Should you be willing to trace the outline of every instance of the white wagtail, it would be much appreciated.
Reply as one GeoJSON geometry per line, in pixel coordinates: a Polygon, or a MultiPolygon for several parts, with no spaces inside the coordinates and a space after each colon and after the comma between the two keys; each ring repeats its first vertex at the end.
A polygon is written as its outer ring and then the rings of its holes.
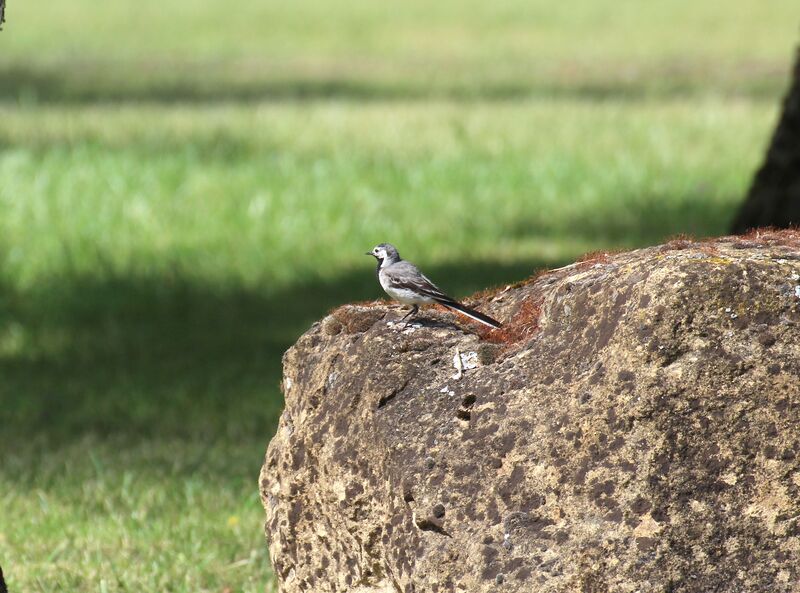
{"type": "Polygon", "coordinates": [[[418,312],[420,304],[437,303],[461,313],[492,328],[500,328],[501,324],[490,317],[467,307],[448,296],[429,280],[414,264],[401,259],[397,250],[392,244],[383,243],[374,247],[372,251],[365,254],[375,256],[378,262],[376,273],[381,286],[390,297],[404,304],[412,305],[412,309],[404,316],[402,320],[412,317],[418,312]]]}

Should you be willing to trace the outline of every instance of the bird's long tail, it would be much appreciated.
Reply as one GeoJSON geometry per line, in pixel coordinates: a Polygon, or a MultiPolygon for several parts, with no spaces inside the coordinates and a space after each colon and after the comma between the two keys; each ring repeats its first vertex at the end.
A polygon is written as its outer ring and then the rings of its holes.
{"type": "Polygon", "coordinates": [[[479,322],[496,329],[501,328],[501,323],[490,317],[477,311],[473,310],[458,302],[449,300],[437,300],[435,301],[446,307],[457,311],[479,322]]]}

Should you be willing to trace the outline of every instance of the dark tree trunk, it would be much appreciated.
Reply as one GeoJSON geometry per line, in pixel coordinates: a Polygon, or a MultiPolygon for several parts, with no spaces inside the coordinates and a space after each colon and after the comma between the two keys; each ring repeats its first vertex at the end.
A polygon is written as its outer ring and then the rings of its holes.
{"type": "Polygon", "coordinates": [[[767,226],[782,228],[800,224],[800,51],[798,51],[789,91],[784,101],[783,112],[774,134],[764,162],[755,177],[746,199],[733,222],[732,232],[736,234],[742,233],[752,228],[767,226]]]}

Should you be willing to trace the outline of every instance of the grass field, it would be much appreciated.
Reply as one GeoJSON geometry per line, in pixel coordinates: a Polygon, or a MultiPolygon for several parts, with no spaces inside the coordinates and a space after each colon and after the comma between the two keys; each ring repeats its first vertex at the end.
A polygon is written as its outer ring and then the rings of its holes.
{"type": "Polygon", "coordinates": [[[255,479],[282,405],[278,388],[281,353],[315,320],[336,304],[380,296],[365,250],[388,239],[455,295],[523,278],[539,267],[561,265],[588,250],[653,244],[675,233],[723,234],[757,166],[774,123],[800,22],[794,1],[675,1],[645,8],[639,1],[582,0],[558,5],[538,1],[377,3],[373,1],[265,3],[170,0],[124,3],[54,0],[46,7],[10,0],[0,42],[0,539],[0,561],[12,591],[273,591],[255,479]]]}

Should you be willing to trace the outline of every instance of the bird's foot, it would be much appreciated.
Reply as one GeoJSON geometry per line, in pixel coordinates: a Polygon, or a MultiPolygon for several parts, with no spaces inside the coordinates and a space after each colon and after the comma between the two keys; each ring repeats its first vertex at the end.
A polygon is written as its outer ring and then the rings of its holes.
{"type": "Polygon", "coordinates": [[[419,309],[419,305],[413,305],[412,309],[401,318],[401,321],[404,322],[406,329],[409,325],[414,316],[416,315],[419,309]]]}

